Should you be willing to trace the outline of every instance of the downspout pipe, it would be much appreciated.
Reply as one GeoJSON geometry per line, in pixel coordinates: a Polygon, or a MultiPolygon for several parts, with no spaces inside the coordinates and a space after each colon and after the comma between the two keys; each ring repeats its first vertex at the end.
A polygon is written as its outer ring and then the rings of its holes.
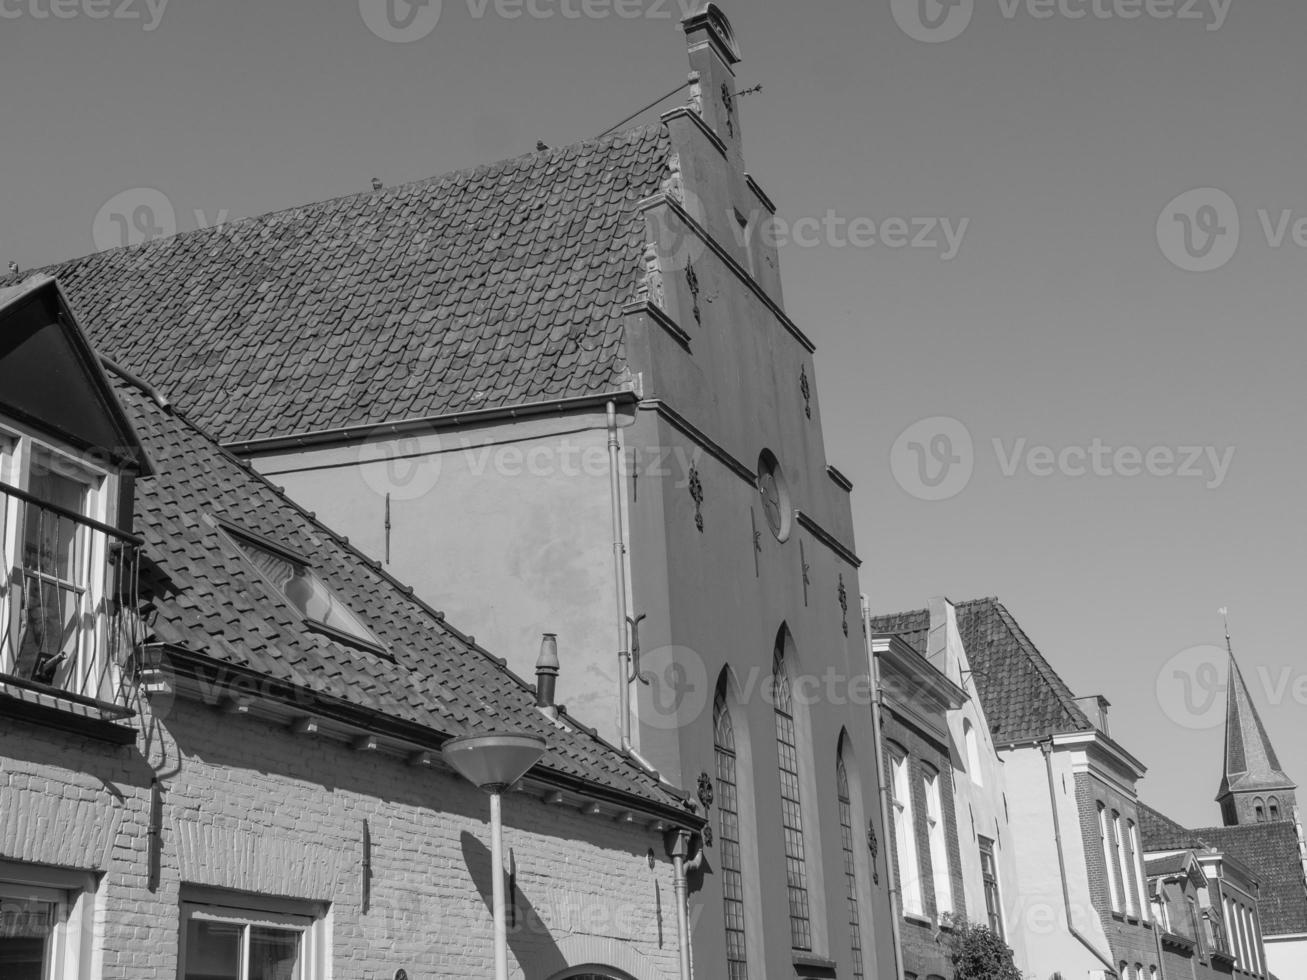
{"type": "Polygon", "coordinates": [[[691,856],[695,838],[688,830],[677,828],[669,833],[668,848],[672,858],[674,873],[674,898],[676,903],[679,955],[679,980],[691,980],[691,953],[688,920],[688,893],[687,872],[700,866],[703,860],[703,853],[701,844],[691,856]]]}
{"type": "Polygon", "coordinates": [[[626,596],[626,550],[622,531],[620,446],[618,435],[615,400],[606,402],[607,444],[608,449],[612,524],[612,546],[616,600],[616,622],[618,642],[618,702],[620,745],[621,751],[649,773],[657,777],[657,770],[634,749],[631,738],[631,714],[629,689],[632,679],[626,596]]]}
{"type": "MultiPolygon", "coordinates": [[[[876,772],[879,802],[885,845],[889,845],[890,819],[889,789],[885,776],[882,740],[882,690],[879,679],[879,670],[872,648],[871,640],[869,599],[864,593],[860,598],[863,623],[864,643],[872,685],[873,696],[871,705],[873,729],[873,756],[876,772]]],[[[892,941],[895,966],[894,977],[904,976],[904,964],[901,929],[901,894],[894,861],[887,850],[886,855],[886,873],[888,878],[892,925],[892,941]]]]}
{"type": "Polygon", "coordinates": [[[1067,927],[1070,933],[1090,951],[1098,961],[1104,964],[1111,976],[1117,976],[1117,967],[1109,958],[1105,958],[1099,949],[1077,929],[1073,920],[1063,841],[1056,792],[1056,785],[1052,760],[1053,742],[1049,739],[1038,744],[1045,758],[1056,849],[1062,888],[1067,927]]]}

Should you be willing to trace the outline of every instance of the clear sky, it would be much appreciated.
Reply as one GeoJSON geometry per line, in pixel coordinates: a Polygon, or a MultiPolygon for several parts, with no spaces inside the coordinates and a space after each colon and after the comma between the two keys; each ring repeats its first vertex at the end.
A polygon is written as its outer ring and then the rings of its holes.
{"type": "MultiPolygon", "coordinates": [[[[782,249],[787,308],[816,342],[820,402],[831,460],[852,478],[863,587],[878,612],[923,606],[929,596],[999,595],[1078,693],[1109,696],[1115,735],[1152,767],[1143,795],[1190,824],[1215,823],[1222,740],[1204,698],[1223,682],[1195,646],[1222,642],[1218,606],[1229,605],[1236,649],[1290,774],[1307,781],[1307,663],[1295,618],[1304,587],[1303,439],[1307,232],[1291,222],[1307,217],[1306,4],[1221,0],[1062,0],[1061,6],[987,0],[955,10],[941,31],[966,26],[954,40],[928,44],[908,36],[915,5],[906,1],[727,2],[744,53],[740,85],[764,84],[740,105],[748,166],[790,222],[806,218],[782,249]],[[1186,216],[1163,210],[1183,191],[1212,187],[1229,194],[1189,208],[1193,256],[1221,268],[1189,273],[1171,262],[1186,216]],[[914,231],[935,218],[964,233],[952,259],[942,247],[892,247],[896,217],[914,231]],[[1212,450],[1187,467],[1185,446],[1212,450]],[[844,225],[863,218],[858,245],[844,225]]],[[[595,135],[686,77],[676,0],[532,0],[536,14],[512,0],[445,0],[433,30],[411,43],[387,42],[366,26],[357,0],[170,0],[67,0],[56,0],[68,18],[49,17],[54,0],[0,0],[0,262],[30,267],[94,250],[97,213],[122,190],[154,187],[174,205],[179,230],[365,189],[374,175],[390,184],[595,135]]],[[[392,11],[429,18],[432,7],[392,11]]]]}

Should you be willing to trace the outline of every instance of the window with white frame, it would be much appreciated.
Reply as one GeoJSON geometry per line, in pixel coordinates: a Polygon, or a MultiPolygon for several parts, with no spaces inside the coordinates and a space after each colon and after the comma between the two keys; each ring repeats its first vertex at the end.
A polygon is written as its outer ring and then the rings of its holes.
{"type": "Polygon", "coordinates": [[[108,653],[108,568],[111,551],[122,536],[105,525],[110,474],[23,431],[7,430],[0,434],[0,544],[4,556],[0,592],[0,672],[10,681],[109,701],[116,686],[108,653]]]}
{"type": "Polygon", "coordinates": [[[1105,805],[1099,801],[1097,806],[1099,822],[1100,840],[1100,848],[1104,864],[1104,869],[1108,885],[1111,910],[1121,912],[1120,894],[1113,868],[1114,864],[1108,814],[1105,805]]]}
{"type": "Polygon", "coordinates": [[[932,879],[937,918],[953,913],[952,883],[947,850],[947,839],[941,794],[941,773],[932,769],[926,769],[924,773],[924,783],[926,807],[926,823],[932,869],[932,879]]]}
{"type": "Polygon", "coordinates": [[[1135,893],[1132,887],[1132,879],[1121,815],[1117,810],[1112,812],[1112,826],[1116,844],[1117,870],[1120,876],[1121,888],[1124,892],[1126,910],[1130,915],[1136,912],[1136,902],[1135,893]]]}
{"type": "Polygon", "coordinates": [[[179,958],[181,980],[322,980],[325,976],[326,948],[325,921],[319,908],[305,903],[284,902],[258,897],[216,895],[210,900],[189,900],[182,903],[179,958]]]}
{"type": "Polygon", "coordinates": [[[978,735],[972,722],[968,719],[964,719],[963,726],[964,747],[966,754],[968,774],[973,783],[979,786],[983,785],[983,776],[981,768],[981,755],[978,735]]]}
{"type": "Polygon", "coordinates": [[[0,977],[10,980],[79,980],[88,976],[89,907],[95,880],[91,875],[56,869],[45,869],[0,862],[0,977]]]}
{"type": "Polygon", "coordinates": [[[1002,915],[1002,905],[999,885],[997,865],[995,858],[995,841],[982,836],[978,838],[981,862],[982,881],[986,906],[987,922],[991,931],[1001,939],[1005,939],[1005,931],[1002,915]]]}
{"type": "Polygon", "coordinates": [[[1142,920],[1146,922],[1150,917],[1150,906],[1147,890],[1147,877],[1145,872],[1138,828],[1134,820],[1128,820],[1128,838],[1133,858],[1137,896],[1136,906],[1142,920]]]}
{"type": "Polygon", "coordinates": [[[893,812],[892,816],[896,851],[899,868],[899,883],[904,912],[917,915],[924,914],[920,871],[915,834],[908,756],[900,750],[891,749],[890,758],[892,774],[891,786],[893,812]]]}

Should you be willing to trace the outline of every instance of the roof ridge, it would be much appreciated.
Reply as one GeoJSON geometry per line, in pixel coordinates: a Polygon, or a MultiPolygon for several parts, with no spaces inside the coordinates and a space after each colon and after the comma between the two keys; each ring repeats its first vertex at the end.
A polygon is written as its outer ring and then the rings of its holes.
{"type": "MultiPolygon", "coordinates": [[[[436,185],[459,178],[486,174],[535,157],[560,155],[574,149],[615,145],[634,134],[645,135],[666,125],[660,122],[628,127],[602,137],[586,139],[541,151],[537,150],[385,186],[378,190],[367,190],[321,198],[242,217],[201,228],[190,229],[135,244],[123,245],[70,257],[18,274],[24,277],[36,274],[44,274],[57,277],[57,270],[97,257],[129,252],[142,253],[164,245],[195,239],[203,235],[220,234],[237,226],[246,227],[260,221],[272,219],[298,211],[369,197],[381,197],[426,185],[436,185]]],[[[8,276],[0,277],[0,287],[8,286],[8,276]]]]}
{"type": "Polygon", "coordinates": [[[1000,619],[1009,630],[1028,660],[1057,697],[1061,708],[1071,722],[1081,730],[1093,729],[1093,725],[1076,702],[1076,697],[1070,687],[1033,642],[998,598],[994,597],[981,600],[974,600],[974,604],[992,603],[1000,619]]]}

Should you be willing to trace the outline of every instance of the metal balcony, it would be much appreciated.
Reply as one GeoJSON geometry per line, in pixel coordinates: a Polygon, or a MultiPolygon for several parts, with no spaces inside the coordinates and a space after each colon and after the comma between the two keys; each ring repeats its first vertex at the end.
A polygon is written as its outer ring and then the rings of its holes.
{"type": "Polygon", "coordinates": [[[120,721],[131,716],[129,661],[140,645],[142,633],[137,615],[140,539],[68,509],[41,500],[17,488],[0,483],[0,551],[4,560],[0,581],[0,713],[25,706],[57,710],[99,721],[120,721]]]}

